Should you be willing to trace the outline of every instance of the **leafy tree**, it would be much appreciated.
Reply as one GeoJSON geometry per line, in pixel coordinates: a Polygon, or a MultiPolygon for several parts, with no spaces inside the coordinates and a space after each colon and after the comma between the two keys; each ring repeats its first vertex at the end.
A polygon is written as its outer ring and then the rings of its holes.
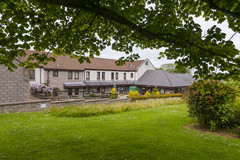
{"type": "Polygon", "coordinates": [[[161,70],[165,70],[172,73],[186,73],[190,74],[191,72],[189,68],[185,66],[177,66],[177,64],[173,63],[167,63],[169,64],[165,64],[161,65],[161,67],[157,69],[161,70]]]}
{"type": "Polygon", "coordinates": [[[90,62],[90,58],[100,54],[100,52],[108,46],[111,46],[113,50],[120,51],[130,54],[127,58],[121,57],[117,64],[122,64],[126,61],[132,61],[137,59],[140,55],[133,53],[133,47],[156,49],[166,47],[165,51],[159,53],[159,57],[165,56],[169,59],[175,59],[179,58],[176,63],[180,66],[187,66],[198,69],[196,73],[203,77],[208,78],[216,66],[222,71],[227,71],[229,72],[218,73],[216,77],[218,79],[239,74],[239,69],[240,61],[234,57],[240,52],[236,48],[231,40],[226,40],[225,35],[220,28],[213,26],[207,31],[207,35],[203,37],[200,25],[194,22],[193,17],[203,15],[207,20],[212,19],[221,23],[226,20],[233,31],[240,32],[239,21],[240,10],[238,0],[227,1],[223,0],[158,0],[127,0],[123,1],[111,0],[35,0],[1,0],[0,5],[1,16],[0,23],[0,64],[9,67],[9,69],[18,67],[12,62],[16,57],[25,55],[24,50],[32,48],[37,51],[52,50],[54,54],[53,58],[47,54],[34,54],[30,56],[26,62],[19,64],[25,67],[35,67],[48,61],[54,61],[54,56],[61,55],[68,55],[74,58],[78,58],[79,62],[85,61],[90,62]],[[90,54],[89,57],[85,57],[86,52],[90,54]],[[33,59],[38,61],[33,63],[33,59]]]}

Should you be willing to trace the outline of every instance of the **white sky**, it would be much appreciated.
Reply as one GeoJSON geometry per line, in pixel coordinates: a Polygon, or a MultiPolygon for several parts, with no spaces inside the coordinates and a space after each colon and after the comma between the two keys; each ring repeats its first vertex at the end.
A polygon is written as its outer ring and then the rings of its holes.
{"type": "MultiPolygon", "coordinates": [[[[163,49],[158,50],[154,50],[146,49],[145,50],[134,48],[134,53],[139,53],[140,57],[140,59],[146,59],[146,58],[150,59],[150,60],[156,68],[160,67],[163,64],[168,63],[172,63],[175,61],[173,60],[168,60],[165,58],[163,58],[159,60],[158,57],[160,51],[163,51],[163,49]]],[[[225,33],[226,33],[226,38],[227,40],[235,33],[230,29],[228,28],[228,24],[229,23],[225,22],[221,24],[217,24],[216,22],[210,21],[206,22],[203,18],[200,17],[195,19],[195,22],[200,24],[202,28],[202,30],[206,32],[206,31],[214,25],[216,25],[223,30],[221,31],[225,33]]],[[[125,57],[127,56],[125,53],[113,51],[110,46],[100,53],[102,54],[98,57],[100,57],[104,58],[117,59],[123,56],[125,57]]],[[[236,48],[240,50],[240,35],[238,32],[231,40],[233,41],[236,46],[236,48]]]]}

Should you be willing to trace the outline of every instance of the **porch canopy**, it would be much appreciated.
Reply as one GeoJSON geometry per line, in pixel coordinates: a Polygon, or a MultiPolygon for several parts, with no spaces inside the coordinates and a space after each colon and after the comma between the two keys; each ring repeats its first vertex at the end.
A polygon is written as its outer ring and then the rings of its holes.
{"type": "Polygon", "coordinates": [[[124,86],[133,85],[134,83],[134,81],[87,81],[85,82],[70,82],[64,83],[64,87],[67,88],[77,88],[81,87],[102,86],[114,86],[112,85],[120,86],[124,86]]]}

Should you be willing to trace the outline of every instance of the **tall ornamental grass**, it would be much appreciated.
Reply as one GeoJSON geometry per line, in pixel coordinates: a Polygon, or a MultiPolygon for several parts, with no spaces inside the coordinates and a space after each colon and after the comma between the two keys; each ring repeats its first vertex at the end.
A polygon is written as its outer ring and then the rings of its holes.
{"type": "Polygon", "coordinates": [[[153,108],[162,106],[167,105],[171,105],[183,103],[184,102],[180,100],[175,98],[170,98],[172,99],[161,99],[155,100],[139,101],[123,103],[105,104],[95,104],[79,106],[70,106],[70,105],[62,107],[53,107],[46,110],[46,114],[47,113],[53,116],[62,117],[84,117],[95,116],[100,115],[117,113],[129,111],[142,109],[153,108]]]}

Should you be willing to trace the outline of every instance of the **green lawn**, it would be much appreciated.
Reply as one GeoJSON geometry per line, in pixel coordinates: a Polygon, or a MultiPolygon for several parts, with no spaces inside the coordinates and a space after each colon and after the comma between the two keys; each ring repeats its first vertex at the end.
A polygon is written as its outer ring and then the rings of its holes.
{"type": "Polygon", "coordinates": [[[106,160],[117,160],[134,159],[139,160],[172,159],[176,160],[183,159],[232,159],[240,159],[240,140],[216,136],[191,130],[183,126],[192,122],[188,117],[187,109],[185,104],[179,104],[177,105],[171,105],[154,108],[105,115],[82,118],[73,118],[55,117],[42,113],[27,113],[5,114],[0,114],[0,160],[5,159],[9,160],[16,159],[22,160],[29,159],[38,160],[36,159],[67,160],[95,160],[99,159],[106,160]]]}

